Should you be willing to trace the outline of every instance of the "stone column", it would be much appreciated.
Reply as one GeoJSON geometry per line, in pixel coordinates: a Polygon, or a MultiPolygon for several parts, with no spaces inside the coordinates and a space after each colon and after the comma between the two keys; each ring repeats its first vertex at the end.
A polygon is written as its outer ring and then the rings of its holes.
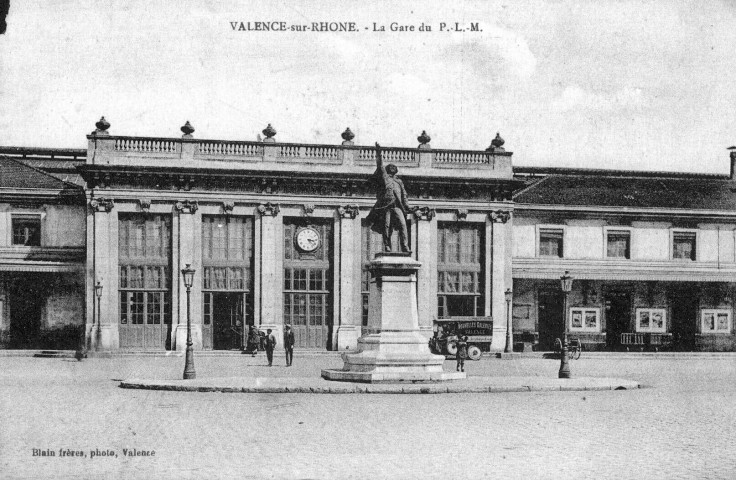
{"type": "Polygon", "coordinates": [[[93,265],[91,274],[87,276],[87,296],[91,298],[92,316],[95,325],[89,324],[89,342],[91,350],[113,350],[119,348],[118,309],[118,260],[117,237],[117,212],[113,211],[114,201],[108,198],[96,197],[91,200],[89,204],[92,213],[91,217],[93,224],[93,265]],[[95,285],[99,282],[103,285],[102,296],[98,299],[95,293],[95,285]]]}
{"type": "Polygon", "coordinates": [[[359,207],[356,205],[338,206],[339,226],[339,243],[340,247],[338,261],[340,282],[334,286],[339,290],[339,325],[337,329],[337,346],[338,350],[356,349],[357,341],[361,334],[361,325],[360,308],[355,302],[356,298],[355,291],[360,289],[360,284],[355,284],[356,269],[360,269],[360,237],[355,233],[360,231],[359,207]]]}
{"type": "Polygon", "coordinates": [[[175,350],[180,351],[186,350],[187,326],[187,294],[181,270],[188,264],[196,270],[191,291],[191,318],[192,340],[194,349],[202,350],[202,334],[201,305],[195,301],[200,295],[194,292],[201,292],[202,276],[201,262],[197,258],[195,245],[199,242],[195,239],[199,232],[195,227],[195,216],[198,209],[198,202],[186,200],[177,202],[174,207],[178,215],[178,251],[175,250],[174,257],[179,260],[174,265],[178,288],[178,309],[179,313],[175,336],[175,350]]]}
{"type": "Polygon", "coordinates": [[[509,220],[511,216],[509,211],[498,210],[490,213],[489,217],[492,223],[492,248],[491,281],[491,312],[493,319],[493,335],[491,347],[491,351],[500,352],[504,350],[506,338],[506,311],[505,290],[511,287],[510,257],[511,253],[509,220]]]}
{"type": "Polygon", "coordinates": [[[283,292],[282,288],[283,282],[283,220],[278,215],[280,211],[280,205],[269,203],[258,205],[259,218],[261,223],[260,232],[260,257],[256,260],[260,262],[260,309],[259,328],[264,331],[271,328],[277,340],[277,349],[283,349],[283,314],[282,310],[283,292]]]}
{"type": "Polygon", "coordinates": [[[436,211],[428,207],[420,207],[414,214],[416,221],[416,258],[421,264],[417,276],[418,319],[420,332],[429,339],[433,333],[433,321],[437,313],[437,289],[432,280],[436,278],[437,266],[437,245],[436,240],[437,236],[436,211]]]}

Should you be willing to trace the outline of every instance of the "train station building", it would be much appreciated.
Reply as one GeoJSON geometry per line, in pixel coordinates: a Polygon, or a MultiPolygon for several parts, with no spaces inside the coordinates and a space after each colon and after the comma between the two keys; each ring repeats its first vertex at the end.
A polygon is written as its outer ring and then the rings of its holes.
{"type": "MultiPolygon", "coordinates": [[[[341,350],[353,348],[367,326],[369,262],[382,247],[382,238],[365,222],[376,196],[370,180],[376,167],[376,148],[354,144],[354,134],[347,128],[333,145],[287,143],[269,124],[261,142],[198,139],[190,123],[181,127],[182,136],[163,138],[120,136],[103,118],[87,138],[87,150],[0,148],[0,218],[8,232],[0,237],[0,347],[5,348],[71,348],[72,340],[58,340],[56,331],[65,327],[65,338],[83,338],[91,349],[138,351],[183,350],[186,336],[187,294],[180,271],[188,265],[196,271],[189,298],[195,349],[240,350],[248,325],[274,330],[278,337],[285,323],[293,326],[298,348],[341,350]]],[[[493,319],[492,351],[503,350],[509,323],[516,348],[551,349],[565,319],[566,330],[590,349],[671,348],[677,350],[734,350],[733,303],[736,292],[736,192],[732,176],[515,167],[500,135],[490,139],[486,150],[439,149],[423,131],[414,147],[382,147],[384,162],[396,164],[415,211],[407,217],[412,256],[423,264],[416,279],[420,325],[429,339],[438,318],[493,319]],[[567,270],[575,278],[567,312],[563,312],[559,278],[567,270]],[[507,304],[505,291],[513,290],[513,301],[507,304]]]]}

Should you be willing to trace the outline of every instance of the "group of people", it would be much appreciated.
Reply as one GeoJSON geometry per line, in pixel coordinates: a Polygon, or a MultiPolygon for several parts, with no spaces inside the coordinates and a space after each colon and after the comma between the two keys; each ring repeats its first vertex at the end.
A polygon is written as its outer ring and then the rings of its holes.
{"type": "MultiPolygon", "coordinates": [[[[256,327],[251,325],[249,329],[247,340],[247,346],[244,353],[250,353],[254,358],[260,348],[265,350],[269,366],[273,366],[273,353],[277,344],[276,336],[272,333],[272,329],[267,329],[266,333],[260,332],[256,327]]],[[[293,353],[295,341],[294,333],[289,324],[284,326],[283,340],[286,358],[286,366],[291,366],[293,361],[293,353]]]]}

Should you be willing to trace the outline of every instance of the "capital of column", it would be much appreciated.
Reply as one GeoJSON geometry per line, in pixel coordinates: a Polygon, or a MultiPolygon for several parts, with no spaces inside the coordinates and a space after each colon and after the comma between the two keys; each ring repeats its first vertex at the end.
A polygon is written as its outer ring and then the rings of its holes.
{"type": "Polygon", "coordinates": [[[356,205],[346,205],[344,206],[339,206],[337,210],[341,218],[346,218],[355,219],[359,214],[359,207],[356,205]]]}
{"type": "Polygon", "coordinates": [[[436,215],[436,210],[432,209],[426,206],[424,207],[420,207],[414,210],[413,214],[416,219],[420,220],[431,221],[436,215]]]}
{"type": "Polygon", "coordinates": [[[262,216],[273,216],[273,217],[277,216],[280,211],[280,206],[277,204],[273,204],[269,202],[268,203],[259,205],[257,208],[259,212],[262,216]]]}
{"type": "Polygon", "coordinates": [[[489,213],[489,218],[495,223],[506,223],[510,218],[511,214],[509,211],[497,210],[489,213]]]}
{"type": "Polygon", "coordinates": [[[181,214],[194,214],[198,209],[198,202],[196,201],[184,200],[186,201],[177,201],[175,205],[175,209],[181,214]]]}
{"type": "Polygon", "coordinates": [[[150,211],[151,205],[151,199],[149,198],[141,198],[137,201],[139,201],[140,209],[141,211],[146,213],[150,211]]]}
{"type": "Polygon", "coordinates": [[[108,213],[114,208],[114,203],[113,199],[107,198],[99,197],[97,198],[93,198],[90,202],[90,207],[96,212],[103,212],[108,213]]]}

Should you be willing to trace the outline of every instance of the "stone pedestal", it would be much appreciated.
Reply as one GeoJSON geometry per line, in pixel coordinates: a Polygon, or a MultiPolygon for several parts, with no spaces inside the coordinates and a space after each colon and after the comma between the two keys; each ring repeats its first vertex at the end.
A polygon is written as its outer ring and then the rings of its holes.
{"type": "Polygon", "coordinates": [[[344,364],[343,370],[322,370],[322,377],[329,380],[375,383],[415,382],[432,382],[465,379],[465,372],[443,372],[444,356],[432,354],[429,350],[427,338],[420,333],[418,318],[416,289],[417,275],[421,263],[410,258],[409,254],[393,253],[378,254],[371,264],[371,284],[369,309],[368,332],[358,340],[358,351],[342,353],[344,364]]]}
{"type": "MultiPolygon", "coordinates": [[[[187,331],[186,318],[184,318],[184,324],[175,326],[174,339],[174,349],[177,351],[185,351],[186,347],[187,331]]],[[[194,350],[203,350],[202,337],[202,331],[201,324],[192,324],[191,329],[192,341],[194,350]]]]}

